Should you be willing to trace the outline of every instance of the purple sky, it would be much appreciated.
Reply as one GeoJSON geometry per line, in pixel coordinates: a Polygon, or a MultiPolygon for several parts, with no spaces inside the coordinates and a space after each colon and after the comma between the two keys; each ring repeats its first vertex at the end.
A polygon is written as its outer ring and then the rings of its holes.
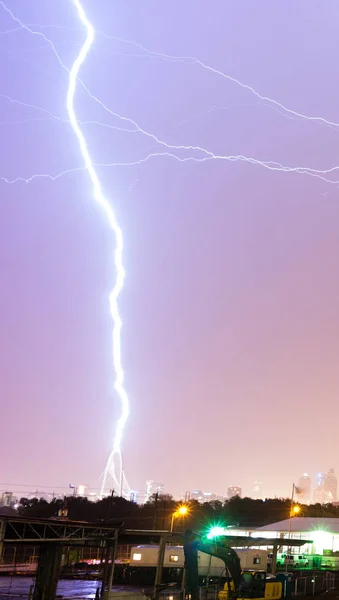
{"type": "MultiPolygon", "coordinates": [[[[122,336],[123,359],[131,412],[124,440],[125,469],[131,486],[142,490],[146,479],[163,479],[167,491],[177,494],[196,488],[224,494],[229,485],[240,485],[250,494],[255,478],[263,481],[266,495],[287,495],[299,474],[339,468],[337,424],[339,381],[339,286],[338,185],[307,174],[276,171],[242,161],[181,162],[163,155],[132,165],[98,168],[104,190],[114,206],[124,234],[127,278],[120,304],[124,325],[122,336]]],[[[87,174],[73,171],[57,179],[5,182],[44,173],[54,175],[84,165],[65,110],[68,78],[44,38],[19,29],[0,6],[0,112],[0,173],[1,349],[0,371],[2,414],[0,481],[37,486],[67,486],[69,482],[99,486],[120,405],[114,399],[111,357],[111,325],[107,297],[114,281],[112,257],[113,239],[102,214],[93,201],[87,174]],[[13,100],[48,110],[64,122],[13,100]]],[[[178,56],[193,56],[297,112],[339,123],[338,2],[298,1],[241,0],[233,1],[84,0],[84,6],[97,32],[136,42],[155,52],[178,56]]],[[[134,119],[140,127],[170,144],[203,147],[219,155],[241,155],[284,165],[324,170],[339,165],[339,127],[302,119],[267,102],[233,82],[190,61],[173,61],[145,54],[135,46],[99,34],[81,75],[88,88],[115,113],[134,119]]],[[[70,68],[85,37],[71,0],[25,2],[9,0],[7,6],[24,22],[47,35],[70,68]]],[[[83,127],[95,163],[135,163],[165,149],[143,134],[87,123],[83,127]]],[[[109,114],[79,88],[75,101],[79,119],[127,129],[134,126],[109,114]]],[[[181,158],[204,156],[197,151],[169,151],[181,158]]],[[[336,170],[326,177],[333,182],[339,179],[336,170]]]]}

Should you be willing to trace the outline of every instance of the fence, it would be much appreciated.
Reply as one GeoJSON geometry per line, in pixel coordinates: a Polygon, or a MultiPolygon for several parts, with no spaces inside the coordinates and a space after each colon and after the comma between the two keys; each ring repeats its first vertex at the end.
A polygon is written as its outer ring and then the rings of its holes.
{"type": "Polygon", "coordinates": [[[294,582],[294,595],[316,595],[320,593],[327,592],[335,589],[335,574],[328,572],[324,573],[314,574],[310,576],[301,577],[297,577],[294,582]]]}

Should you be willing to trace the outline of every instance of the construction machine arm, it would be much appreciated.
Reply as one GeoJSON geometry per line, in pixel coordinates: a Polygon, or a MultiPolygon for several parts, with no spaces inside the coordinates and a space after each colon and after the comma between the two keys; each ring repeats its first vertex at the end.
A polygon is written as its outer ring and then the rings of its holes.
{"type": "Polygon", "coordinates": [[[197,600],[199,583],[198,578],[198,551],[200,551],[220,559],[224,562],[226,570],[230,575],[232,579],[234,588],[233,593],[236,598],[241,581],[241,569],[240,560],[236,552],[229,546],[225,538],[213,541],[205,540],[191,532],[186,532],[184,539],[184,547],[186,578],[186,585],[187,589],[192,595],[192,600],[197,600]]]}

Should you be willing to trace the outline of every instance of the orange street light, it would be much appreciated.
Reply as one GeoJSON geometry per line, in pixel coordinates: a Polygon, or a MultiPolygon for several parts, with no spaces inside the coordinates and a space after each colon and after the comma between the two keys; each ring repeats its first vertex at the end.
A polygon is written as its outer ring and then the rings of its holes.
{"type": "Polygon", "coordinates": [[[181,517],[185,516],[188,512],[188,507],[185,505],[181,505],[172,515],[170,531],[172,533],[173,531],[174,519],[181,516],[181,517]]]}

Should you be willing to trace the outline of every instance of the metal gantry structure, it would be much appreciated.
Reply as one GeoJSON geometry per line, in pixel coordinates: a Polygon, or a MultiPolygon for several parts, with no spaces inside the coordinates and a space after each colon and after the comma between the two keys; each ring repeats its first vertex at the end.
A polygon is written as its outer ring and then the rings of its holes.
{"type": "MultiPolygon", "coordinates": [[[[101,548],[104,559],[104,568],[101,592],[102,598],[109,598],[114,578],[114,566],[118,544],[138,545],[143,544],[158,544],[159,548],[157,566],[153,592],[153,600],[158,600],[162,585],[163,566],[166,544],[183,545],[184,539],[184,534],[171,532],[166,530],[137,530],[125,529],[123,521],[113,520],[106,522],[91,523],[71,520],[64,518],[34,519],[14,516],[0,516],[0,558],[2,557],[4,545],[30,545],[39,546],[39,560],[34,592],[33,600],[55,600],[63,547],[72,547],[91,546],[101,548]]],[[[269,546],[273,547],[272,571],[275,572],[276,559],[278,548],[287,540],[242,536],[227,536],[227,543],[232,547],[252,547],[269,546]]],[[[288,545],[299,547],[311,541],[309,540],[288,540],[288,545]]]]}
{"type": "Polygon", "coordinates": [[[83,544],[85,542],[99,542],[100,546],[105,545],[105,540],[110,539],[115,537],[116,531],[121,529],[122,523],[98,524],[85,522],[71,521],[67,519],[25,519],[18,517],[2,517],[0,523],[0,543],[26,543],[24,544],[37,543],[58,542],[67,545],[83,544]]]}
{"type": "Polygon", "coordinates": [[[61,563],[63,547],[76,547],[88,545],[102,548],[105,560],[102,587],[102,595],[106,589],[111,589],[113,580],[115,558],[119,532],[124,524],[120,521],[94,523],[71,521],[66,518],[52,519],[30,519],[19,517],[0,517],[0,557],[2,556],[4,544],[18,545],[33,544],[39,547],[39,560],[33,597],[34,600],[55,600],[61,563]]]}

